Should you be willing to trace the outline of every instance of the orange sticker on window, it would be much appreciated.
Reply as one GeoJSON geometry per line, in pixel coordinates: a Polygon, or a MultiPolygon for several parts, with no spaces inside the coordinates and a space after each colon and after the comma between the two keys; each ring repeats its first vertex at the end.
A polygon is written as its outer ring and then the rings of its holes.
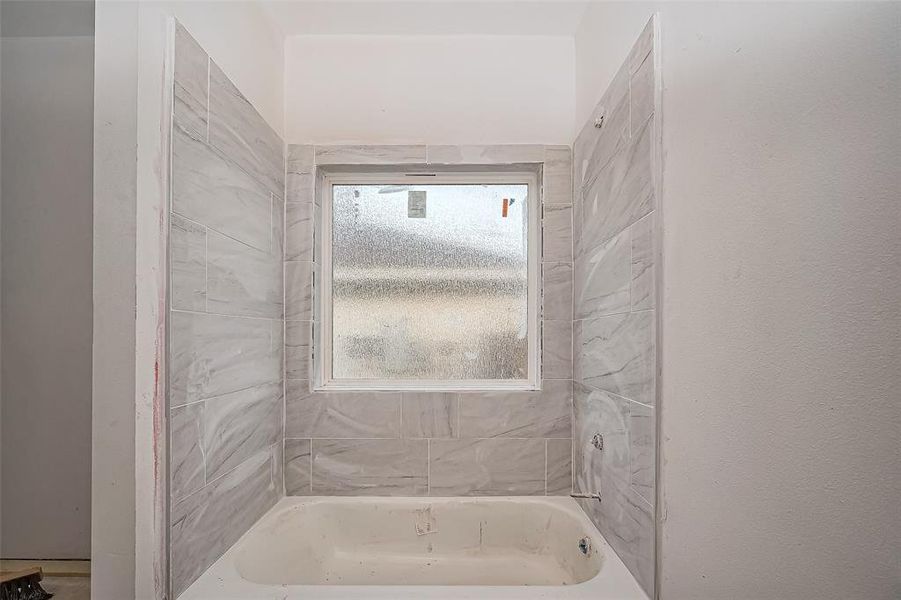
{"type": "Polygon", "coordinates": [[[505,198],[503,200],[502,215],[505,219],[508,215],[509,199],[505,198]]]}

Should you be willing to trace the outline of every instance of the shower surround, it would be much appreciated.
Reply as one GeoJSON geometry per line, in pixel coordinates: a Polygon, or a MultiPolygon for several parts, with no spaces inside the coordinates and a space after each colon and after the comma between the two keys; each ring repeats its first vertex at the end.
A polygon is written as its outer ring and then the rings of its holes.
{"type": "Polygon", "coordinates": [[[404,496],[563,495],[571,493],[572,419],[572,157],[570,147],[535,145],[465,146],[392,145],[386,146],[332,146],[288,145],[285,276],[286,346],[285,482],[287,495],[385,495],[404,496]],[[315,225],[320,219],[317,174],[336,165],[515,165],[542,171],[542,382],[540,391],[513,391],[442,393],[426,392],[311,391],[313,336],[317,329],[314,284],[318,268],[315,225]]]}
{"type": "Polygon", "coordinates": [[[168,397],[170,442],[170,558],[172,590],[177,597],[283,495],[282,458],[284,400],[283,387],[283,279],[282,267],[284,163],[283,142],[184,28],[176,26],[174,44],[174,92],[171,161],[168,397]]]}
{"type": "Polygon", "coordinates": [[[574,147],[535,145],[467,146],[288,146],[286,168],[282,141],[184,29],[176,27],[171,172],[169,329],[170,539],[172,590],[180,595],[284,495],[480,496],[559,495],[600,492],[605,502],[582,500],[580,505],[647,591],[654,586],[655,362],[655,182],[652,176],[657,135],[654,36],[650,25],[601,102],[606,107],[603,127],[585,126],[574,147]],[[317,317],[319,176],[337,166],[520,165],[541,172],[541,389],[537,391],[455,392],[313,391],[311,385],[317,317]],[[603,436],[604,450],[593,449],[594,434],[603,436]]]}
{"type": "Polygon", "coordinates": [[[655,596],[655,506],[657,378],[657,288],[655,276],[659,248],[658,213],[660,159],[659,78],[656,26],[652,18],[574,143],[574,251],[574,488],[579,493],[600,494],[602,501],[580,499],[580,504],[649,595],[655,596]]]}

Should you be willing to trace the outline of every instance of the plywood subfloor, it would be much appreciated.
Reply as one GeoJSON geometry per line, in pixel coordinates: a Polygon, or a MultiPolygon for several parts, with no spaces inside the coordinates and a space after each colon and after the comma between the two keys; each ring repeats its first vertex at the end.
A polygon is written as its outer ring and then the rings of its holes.
{"type": "Polygon", "coordinates": [[[39,565],[43,569],[44,577],[40,585],[47,591],[54,594],[54,600],[90,600],[90,561],[65,560],[59,561],[24,560],[1,560],[0,565],[0,571],[17,571],[39,565]]]}

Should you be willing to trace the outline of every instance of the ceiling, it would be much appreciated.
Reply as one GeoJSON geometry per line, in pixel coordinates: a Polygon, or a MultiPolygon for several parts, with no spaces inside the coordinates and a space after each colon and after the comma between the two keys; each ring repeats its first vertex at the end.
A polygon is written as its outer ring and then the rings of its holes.
{"type": "Polygon", "coordinates": [[[299,35],[541,35],[574,36],[589,0],[532,1],[528,0],[393,0],[261,0],[260,4],[275,30],[286,36],[299,35]]]}

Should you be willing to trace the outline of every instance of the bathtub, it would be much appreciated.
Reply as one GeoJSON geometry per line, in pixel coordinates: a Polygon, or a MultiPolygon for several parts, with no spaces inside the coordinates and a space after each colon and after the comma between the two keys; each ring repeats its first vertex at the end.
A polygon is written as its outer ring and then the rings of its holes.
{"type": "Polygon", "coordinates": [[[342,599],[366,600],[535,599],[647,600],[647,596],[574,500],[564,497],[408,498],[342,497],[285,497],[181,595],[178,600],[276,599],[281,600],[342,599]]]}

